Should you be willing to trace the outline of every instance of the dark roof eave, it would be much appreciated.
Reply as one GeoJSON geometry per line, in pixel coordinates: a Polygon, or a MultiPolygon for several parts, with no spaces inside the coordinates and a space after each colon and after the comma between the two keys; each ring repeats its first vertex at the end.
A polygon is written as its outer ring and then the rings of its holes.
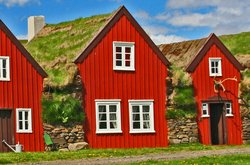
{"type": "Polygon", "coordinates": [[[150,38],[142,28],[133,17],[129,12],[124,6],[121,6],[113,15],[111,18],[102,29],[89,43],[80,55],[75,59],[74,63],[80,63],[87,57],[90,52],[100,41],[113,26],[120,18],[122,15],[126,15],[127,17],[130,21],[144,38],[149,44],[154,51],[166,66],[169,66],[170,64],[171,63],[167,60],[159,49],[150,38]]]}
{"type": "Polygon", "coordinates": [[[46,72],[43,69],[35,60],[30,54],[18,40],[14,35],[2,21],[0,18],[0,29],[2,29],[10,39],[16,46],[20,51],[27,59],[38,72],[43,78],[47,77],[48,76],[46,72]]]}

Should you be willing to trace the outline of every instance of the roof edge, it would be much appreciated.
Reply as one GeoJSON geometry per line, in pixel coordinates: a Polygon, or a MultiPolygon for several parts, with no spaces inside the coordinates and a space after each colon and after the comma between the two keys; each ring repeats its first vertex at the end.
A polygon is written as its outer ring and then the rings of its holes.
{"type": "Polygon", "coordinates": [[[0,18],[0,29],[2,29],[10,39],[16,46],[19,50],[27,59],[38,72],[43,78],[47,77],[48,76],[46,72],[44,70],[36,61],[24,47],[20,42],[14,35],[10,30],[3,22],[0,18]]]}
{"type": "Polygon", "coordinates": [[[89,43],[86,47],[74,61],[74,63],[80,63],[87,57],[90,52],[100,41],[113,26],[120,18],[122,15],[126,15],[128,19],[144,38],[149,44],[152,48],[153,50],[158,56],[165,65],[169,67],[170,63],[165,57],[159,49],[147,34],[134,18],[129,12],[124,5],[119,7],[107,23],[103,27],[100,31],[89,43]]]}
{"type": "Polygon", "coordinates": [[[208,37],[206,41],[202,47],[200,49],[193,59],[186,68],[185,70],[188,72],[193,72],[198,65],[199,63],[212,45],[214,44],[218,46],[219,48],[224,54],[231,63],[239,70],[243,70],[244,68],[239,62],[226,47],[218,37],[213,33],[211,33],[208,37]]]}

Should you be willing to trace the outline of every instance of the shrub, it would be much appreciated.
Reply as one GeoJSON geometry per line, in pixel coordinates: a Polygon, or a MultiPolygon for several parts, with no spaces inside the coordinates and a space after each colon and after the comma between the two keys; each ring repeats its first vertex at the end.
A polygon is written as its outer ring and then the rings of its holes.
{"type": "Polygon", "coordinates": [[[62,96],[58,94],[54,95],[55,96],[51,99],[43,98],[42,104],[43,106],[43,121],[50,124],[67,125],[71,124],[72,123],[78,123],[83,122],[84,118],[84,114],[82,109],[80,101],[76,99],[69,95],[63,96],[62,96]]]}

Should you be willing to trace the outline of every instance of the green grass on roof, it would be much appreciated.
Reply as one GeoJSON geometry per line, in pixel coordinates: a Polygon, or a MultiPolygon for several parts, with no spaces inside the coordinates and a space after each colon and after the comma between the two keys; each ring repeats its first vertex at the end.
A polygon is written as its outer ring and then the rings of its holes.
{"type": "Polygon", "coordinates": [[[45,83],[49,84],[51,86],[65,86],[72,81],[72,74],[74,75],[77,70],[75,65],[72,65],[73,60],[80,54],[83,49],[89,42],[99,30],[108,20],[111,14],[106,14],[102,15],[99,15],[86,18],[80,18],[72,21],[59,23],[60,24],[49,24],[45,26],[33,40],[25,46],[32,55],[44,68],[48,74],[48,78],[45,83]]]}
{"type": "Polygon", "coordinates": [[[238,34],[226,35],[220,36],[220,38],[222,41],[231,52],[233,55],[244,54],[250,54],[250,32],[243,32],[238,34]]]}

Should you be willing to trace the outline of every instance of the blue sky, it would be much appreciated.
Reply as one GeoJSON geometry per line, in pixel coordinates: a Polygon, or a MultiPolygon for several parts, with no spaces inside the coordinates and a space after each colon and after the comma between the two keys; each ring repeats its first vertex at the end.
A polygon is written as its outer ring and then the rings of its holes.
{"type": "Polygon", "coordinates": [[[249,17],[250,13],[250,0],[244,0],[239,1],[235,0],[0,0],[0,18],[11,30],[18,38],[25,38],[27,35],[27,17],[34,15],[44,15],[47,23],[57,23],[75,19],[81,17],[85,17],[98,14],[110,13],[118,8],[119,6],[124,5],[131,13],[150,36],[156,44],[182,41],[186,40],[202,38],[208,36],[212,31],[218,35],[225,34],[237,33],[245,31],[250,31],[250,21],[249,17]]]}

